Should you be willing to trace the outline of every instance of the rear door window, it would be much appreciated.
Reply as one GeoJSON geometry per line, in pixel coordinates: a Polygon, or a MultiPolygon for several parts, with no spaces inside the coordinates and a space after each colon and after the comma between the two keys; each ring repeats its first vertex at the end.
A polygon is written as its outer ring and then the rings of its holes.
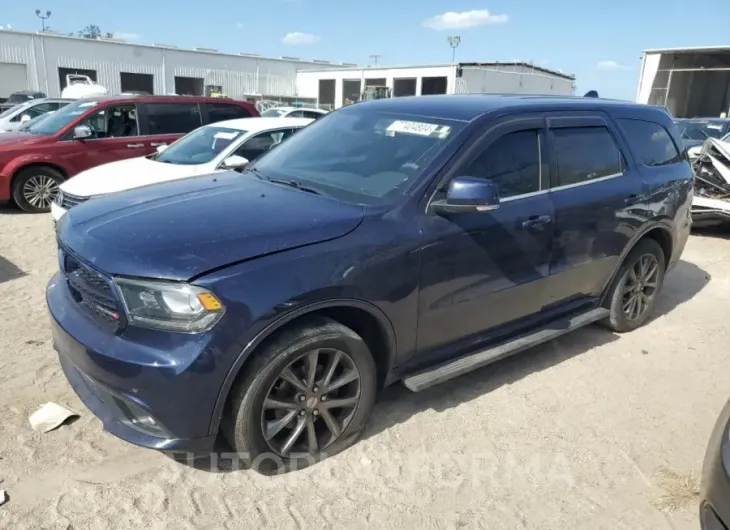
{"type": "Polygon", "coordinates": [[[284,130],[270,131],[261,133],[250,138],[237,148],[233,154],[240,156],[252,161],[259,157],[270,149],[279,144],[294,133],[295,129],[282,129],[284,130]]]}
{"type": "Polygon", "coordinates": [[[468,176],[479,177],[489,180],[496,184],[501,198],[506,198],[540,191],[540,138],[538,130],[523,130],[509,133],[498,139],[477,156],[464,172],[468,176]]]}
{"type": "Polygon", "coordinates": [[[651,167],[662,166],[681,162],[682,158],[668,131],[659,124],[642,120],[626,119],[618,119],[620,124],[626,134],[626,138],[632,150],[644,165],[651,167]]]}
{"type": "Polygon", "coordinates": [[[242,106],[223,103],[205,103],[203,105],[207,113],[207,123],[215,123],[223,120],[246,118],[251,117],[249,110],[242,106]]]}
{"type": "Polygon", "coordinates": [[[143,109],[146,120],[146,134],[151,135],[160,135],[185,134],[201,126],[202,122],[200,108],[198,103],[143,103],[140,105],[143,109]]]}
{"type": "Polygon", "coordinates": [[[624,165],[621,152],[610,131],[605,126],[593,126],[589,127],[569,127],[552,129],[554,156],[557,162],[558,186],[564,186],[584,183],[589,181],[622,173],[624,165]]]}

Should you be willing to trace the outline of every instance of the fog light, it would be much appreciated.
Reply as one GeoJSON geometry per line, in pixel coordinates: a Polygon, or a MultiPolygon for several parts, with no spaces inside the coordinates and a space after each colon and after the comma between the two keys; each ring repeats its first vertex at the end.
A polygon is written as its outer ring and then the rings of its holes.
{"type": "Polygon", "coordinates": [[[167,437],[167,432],[161,424],[147,412],[137,405],[132,402],[115,398],[116,403],[125,418],[127,424],[136,429],[147,434],[158,437],[167,437]]]}

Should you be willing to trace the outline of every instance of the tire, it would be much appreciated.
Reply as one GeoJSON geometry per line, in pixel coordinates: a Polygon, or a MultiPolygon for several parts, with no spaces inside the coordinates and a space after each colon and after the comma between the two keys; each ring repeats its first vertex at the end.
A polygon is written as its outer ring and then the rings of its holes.
{"type": "Polygon", "coordinates": [[[653,312],[663,285],[666,266],[665,258],[662,248],[655,240],[647,238],[638,242],[625,258],[610,287],[605,298],[604,307],[610,310],[610,315],[601,323],[615,332],[622,333],[632,331],[643,325],[653,312]],[[633,278],[639,278],[642,270],[642,263],[650,263],[649,270],[655,266],[656,273],[640,282],[635,282],[633,278]],[[632,297],[631,291],[636,293],[641,292],[644,296],[639,297],[642,305],[638,307],[628,302],[632,297]],[[625,310],[628,305],[629,311],[625,310]]]}
{"type": "Polygon", "coordinates": [[[245,467],[269,475],[301,469],[340,452],[356,442],[365,427],[375,402],[377,387],[375,363],[366,343],[352,330],[328,318],[316,316],[299,325],[285,330],[254,356],[251,363],[244,367],[245,372],[232,390],[222,427],[224,434],[245,467]],[[325,387],[328,378],[330,388],[352,377],[354,373],[358,379],[343,384],[329,393],[325,387]],[[308,376],[311,360],[316,358],[315,377],[308,376]],[[326,375],[335,356],[339,359],[329,379],[326,375]],[[333,434],[337,429],[329,428],[333,420],[339,428],[339,437],[333,434]],[[286,450],[287,443],[293,436],[296,441],[286,450]],[[333,403],[348,403],[348,407],[339,407],[333,403]],[[349,406],[354,396],[359,396],[354,405],[349,406]],[[287,407],[270,407],[284,402],[287,407]],[[322,388],[310,385],[311,381],[318,383],[322,388]],[[269,433],[268,442],[264,434],[265,430],[269,433]],[[314,432],[314,445],[310,431],[314,432]],[[295,378],[299,385],[292,383],[295,378]]]}
{"type": "Polygon", "coordinates": [[[14,201],[20,209],[28,213],[41,213],[50,211],[50,206],[58,191],[58,187],[64,181],[64,177],[59,171],[47,166],[33,166],[20,170],[13,179],[12,195],[14,201]],[[38,194],[34,201],[31,194],[35,190],[38,194]]]}

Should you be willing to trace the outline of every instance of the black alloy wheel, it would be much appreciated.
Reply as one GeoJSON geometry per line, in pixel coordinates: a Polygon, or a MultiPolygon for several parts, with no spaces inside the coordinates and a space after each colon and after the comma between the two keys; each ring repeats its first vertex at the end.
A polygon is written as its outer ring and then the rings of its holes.
{"type": "Polygon", "coordinates": [[[628,321],[635,321],[644,316],[657,292],[659,277],[659,264],[656,256],[649,254],[645,254],[638,259],[629,269],[624,281],[623,288],[622,308],[625,316],[628,321]]]}
{"type": "Polygon", "coordinates": [[[322,348],[305,353],[283,369],[269,391],[263,405],[261,417],[262,433],[270,449],[280,456],[287,457],[293,454],[307,454],[314,455],[326,449],[338,439],[348,426],[360,400],[361,384],[359,371],[351,357],[341,350],[322,348]]]}

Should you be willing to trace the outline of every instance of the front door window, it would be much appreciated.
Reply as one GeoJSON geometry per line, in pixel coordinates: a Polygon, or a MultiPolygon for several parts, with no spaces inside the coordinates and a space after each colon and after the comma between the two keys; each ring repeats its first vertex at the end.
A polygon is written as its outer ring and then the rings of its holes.
{"type": "Polygon", "coordinates": [[[94,113],[81,124],[89,126],[92,132],[92,137],[97,139],[110,138],[130,137],[139,136],[139,130],[135,105],[126,104],[107,107],[94,113]]]}

